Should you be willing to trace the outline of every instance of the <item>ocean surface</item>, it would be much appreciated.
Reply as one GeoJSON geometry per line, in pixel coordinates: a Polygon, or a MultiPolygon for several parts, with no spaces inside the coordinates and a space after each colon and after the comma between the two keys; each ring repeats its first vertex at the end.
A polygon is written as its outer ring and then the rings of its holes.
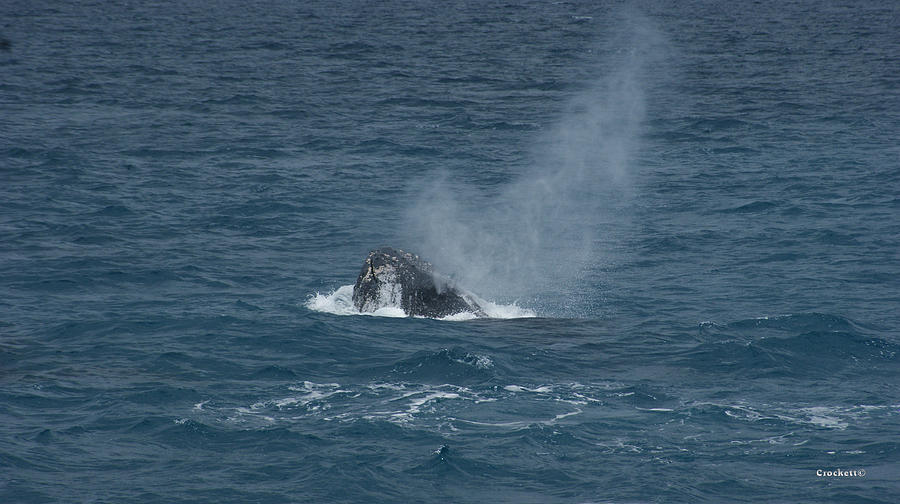
{"type": "Polygon", "coordinates": [[[72,1],[0,2],[0,225],[0,503],[681,503],[685,502],[896,503],[900,487],[900,3],[878,1],[758,2],[352,2],[98,2],[72,1]],[[383,245],[411,251],[493,305],[492,318],[440,320],[404,317],[397,309],[359,315],[348,299],[367,252],[383,245]]]}

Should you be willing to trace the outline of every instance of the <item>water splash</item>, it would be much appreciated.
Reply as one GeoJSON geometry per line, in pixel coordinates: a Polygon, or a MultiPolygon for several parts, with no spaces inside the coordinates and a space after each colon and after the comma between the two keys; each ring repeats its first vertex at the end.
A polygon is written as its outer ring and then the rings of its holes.
{"type": "MultiPolygon", "coordinates": [[[[408,317],[400,306],[398,298],[395,305],[385,305],[371,312],[360,312],[353,303],[352,297],[353,291],[353,285],[345,285],[327,294],[317,293],[307,299],[305,306],[311,310],[338,315],[362,315],[386,317],[408,317]]],[[[481,299],[477,301],[488,317],[502,319],[523,318],[536,317],[535,311],[518,306],[516,303],[500,304],[481,299]]],[[[478,319],[477,315],[471,312],[462,312],[439,319],[450,321],[462,321],[478,319]]]]}

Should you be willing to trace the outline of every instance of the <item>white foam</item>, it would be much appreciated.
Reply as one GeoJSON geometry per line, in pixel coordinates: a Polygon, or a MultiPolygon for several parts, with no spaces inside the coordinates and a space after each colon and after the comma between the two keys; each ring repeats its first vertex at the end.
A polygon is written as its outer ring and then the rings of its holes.
{"type": "MultiPolygon", "coordinates": [[[[299,381],[286,387],[278,386],[273,394],[242,404],[223,404],[213,401],[191,410],[191,414],[239,425],[264,426],[314,420],[343,422],[368,421],[385,421],[406,427],[412,426],[434,428],[440,431],[456,431],[471,426],[523,429],[537,425],[550,426],[591,411],[604,402],[584,395],[595,390],[594,385],[570,384],[512,384],[480,390],[453,384],[431,384],[370,382],[365,384],[346,384],[330,382],[299,381]],[[523,418],[516,413],[522,400],[541,406],[542,415],[523,418]]],[[[488,356],[468,354],[461,362],[477,367],[489,367],[494,365],[488,356]]]]}
{"type": "MultiPolygon", "coordinates": [[[[387,292],[381,299],[391,299],[393,304],[377,308],[373,311],[361,312],[354,306],[352,298],[353,292],[353,285],[345,285],[328,294],[317,293],[309,297],[305,305],[310,310],[337,315],[363,315],[400,318],[408,316],[399,305],[399,297],[387,292]]],[[[506,305],[494,303],[486,300],[476,299],[488,317],[499,319],[526,318],[537,316],[532,310],[520,307],[515,303],[506,305]]],[[[470,312],[461,312],[456,314],[438,319],[448,321],[464,321],[478,318],[477,314],[470,312]]]]}
{"type": "Polygon", "coordinates": [[[406,317],[405,312],[398,306],[389,306],[381,307],[371,312],[361,312],[354,306],[352,298],[353,292],[353,285],[345,285],[326,295],[317,293],[309,298],[305,304],[310,310],[339,315],[363,315],[387,317],[406,317]]]}
{"type": "Polygon", "coordinates": [[[352,299],[353,285],[347,285],[339,288],[329,294],[325,295],[317,292],[314,296],[311,296],[304,305],[311,310],[341,315],[360,314],[353,304],[352,299]]]}
{"type": "MultiPolygon", "coordinates": [[[[246,413],[255,412],[274,408],[278,410],[289,410],[301,407],[311,410],[317,410],[324,406],[315,403],[323,401],[339,394],[347,395],[352,393],[352,391],[343,389],[336,383],[330,383],[320,384],[307,381],[304,381],[302,386],[291,386],[287,388],[293,392],[301,392],[301,395],[291,396],[283,398],[257,402],[251,405],[249,410],[241,413],[246,413]]],[[[331,406],[324,404],[325,409],[331,406]]]]}
{"type": "Polygon", "coordinates": [[[492,422],[478,421],[466,419],[451,417],[450,420],[461,423],[470,425],[492,427],[499,427],[519,429],[526,428],[534,423],[531,421],[522,421],[500,422],[492,422]]]}
{"type": "Polygon", "coordinates": [[[450,315],[439,319],[439,320],[450,321],[463,321],[472,320],[478,318],[476,314],[472,312],[461,312],[456,314],[450,315]]]}
{"type": "Polygon", "coordinates": [[[851,419],[854,415],[849,415],[846,409],[835,407],[816,406],[814,407],[802,408],[797,411],[801,414],[799,419],[794,420],[808,423],[823,428],[844,430],[849,426],[848,415],[851,419]]]}
{"type": "Polygon", "coordinates": [[[583,413],[582,409],[576,409],[573,411],[569,412],[555,415],[554,419],[548,422],[545,422],[547,425],[565,418],[583,413]]]}
{"type": "Polygon", "coordinates": [[[422,406],[432,401],[443,399],[459,399],[460,395],[456,393],[450,392],[437,391],[428,394],[422,397],[411,400],[407,412],[411,414],[419,413],[422,406]]]}
{"type": "Polygon", "coordinates": [[[870,405],[842,406],[828,406],[792,407],[784,405],[762,405],[755,407],[739,404],[724,405],[715,403],[699,402],[694,405],[709,405],[724,408],[724,414],[735,419],[754,422],[764,420],[779,420],[795,424],[804,424],[826,429],[844,430],[855,423],[875,415],[896,410],[897,406],[870,405]]]}
{"type": "MultiPolygon", "coordinates": [[[[477,369],[488,369],[492,368],[494,364],[491,358],[487,356],[476,354],[467,354],[467,357],[475,357],[475,364],[474,364],[477,369]]],[[[468,364],[465,360],[461,362],[468,364]]]]}
{"type": "Polygon", "coordinates": [[[552,391],[552,387],[548,386],[541,386],[534,388],[529,388],[517,385],[508,385],[504,387],[504,390],[512,392],[520,392],[543,393],[548,393],[552,391]]]}

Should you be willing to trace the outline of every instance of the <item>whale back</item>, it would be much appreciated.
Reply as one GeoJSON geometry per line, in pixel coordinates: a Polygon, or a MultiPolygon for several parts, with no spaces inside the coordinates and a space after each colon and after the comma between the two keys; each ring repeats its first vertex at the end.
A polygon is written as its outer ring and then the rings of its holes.
{"type": "Polygon", "coordinates": [[[455,287],[450,280],[434,272],[432,265],[413,254],[389,247],[383,247],[370,252],[363,265],[353,291],[353,303],[360,312],[373,312],[381,307],[398,306],[409,316],[421,316],[439,318],[463,312],[471,312],[481,317],[485,313],[475,302],[455,287]]]}

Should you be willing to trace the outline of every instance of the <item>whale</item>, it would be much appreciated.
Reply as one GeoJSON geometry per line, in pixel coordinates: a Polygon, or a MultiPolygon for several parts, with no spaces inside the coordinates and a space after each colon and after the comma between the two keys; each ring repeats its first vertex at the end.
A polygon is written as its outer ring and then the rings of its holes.
{"type": "Polygon", "coordinates": [[[370,313],[384,307],[400,307],[407,316],[414,317],[442,318],[466,312],[478,317],[488,317],[476,296],[456,286],[452,280],[441,274],[436,272],[431,264],[414,254],[390,247],[382,247],[371,251],[366,258],[353,289],[352,300],[356,308],[362,313],[370,313]]]}

